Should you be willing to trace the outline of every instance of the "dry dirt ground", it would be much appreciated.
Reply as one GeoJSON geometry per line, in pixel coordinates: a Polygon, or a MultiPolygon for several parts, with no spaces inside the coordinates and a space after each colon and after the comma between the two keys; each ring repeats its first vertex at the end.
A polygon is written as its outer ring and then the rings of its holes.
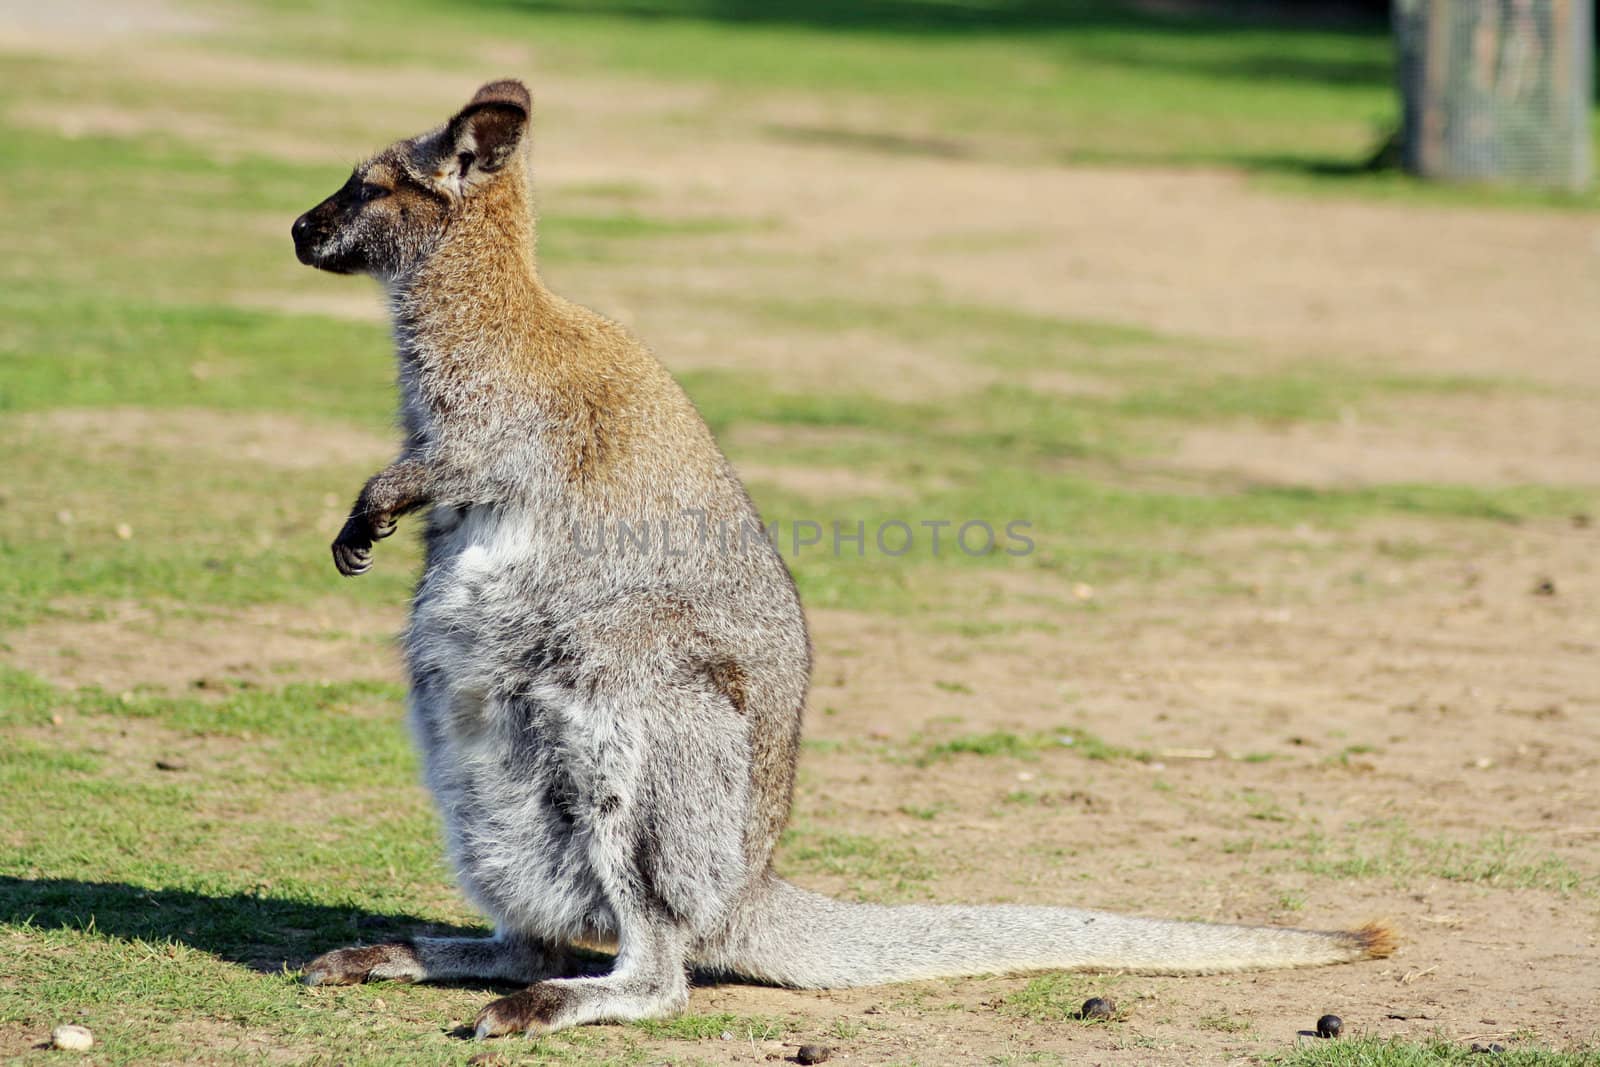
{"type": "MultiPolygon", "coordinates": [[[[1386,917],[1402,937],[1393,959],[1307,972],[1190,979],[1083,978],[1082,991],[1108,990],[1128,1012],[1116,1025],[1019,1025],[1003,1001],[1027,981],[986,978],[847,992],[803,993],[725,986],[697,989],[691,1009],[789,1017],[848,1062],[962,1063],[1045,1054],[1099,1064],[1234,1062],[1287,1046],[1323,1012],[1339,1012],[1353,1032],[1491,1040],[1519,1034],[1562,1046],[1594,1038],[1600,1015],[1600,529],[1579,517],[1509,527],[1418,522],[1216,535],[1204,547],[1215,563],[1208,575],[1080,590],[971,578],[983,618],[1050,625],[973,638],[921,619],[813,612],[817,668],[797,817],[904,843],[917,869],[904,898],[1078,904],[1166,915],[1335,927],[1386,917]],[[1095,761],[1063,744],[1024,756],[915,757],[937,740],[1001,729],[1025,735],[1074,726],[1145,757],[1095,761]]],[[[1600,482],[1600,314],[1594,313],[1600,227],[1591,217],[1280,196],[1229,173],[1050,168],[784,143],[744,112],[687,144],[661,116],[698,105],[693,88],[642,93],[621,82],[541,74],[535,56],[512,57],[548,102],[538,168],[548,191],[585,183],[645,183],[653,211],[781,220],[782,226],[727,238],[778,263],[572,264],[555,282],[630,322],[677,368],[749,366],[889,397],[945,393],[1002,373],[847,333],[819,349],[810,333],[727,339],[703,313],[700,297],[781,288],[797,249],[811,256],[815,292],[909,295],[934,287],[969,301],[1053,315],[1111,320],[1252,346],[1260,366],[1306,353],[1394,370],[1514,376],[1540,386],[1507,405],[1470,398],[1379,427],[1341,423],[1289,430],[1197,428],[1169,458],[1176,467],[1293,484],[1600,482]]],[[[122,606],[108,618],[56,621],[6,636],[8,660],[59,682],[187,687],[210,673],[266,678],[395,674],[381,636],[400,620],[289,607],[191,623],[122,606]],[[141,657],[146,640],[182,654],[141,657]]],[[[394,133],[461,96],[460,79],[318,71],[344,91],[391,107],[397,81],[412,95],[394,133]]],[[[171,43],[120,58],[170,85],[214,78],[216,63],[171,43]]],[[[292,145],[234,130],[232,146],[343,160],[354,147],[310,133],[292,145]]],[[[233,84],[299,85],[303,70],[268,60],[226,62],[233,84]]],[[[761,1062],[793,1047],[708,1040],[692,1050],[709,1063],[761,1062]]],[[[128,413],[76,427],[109,449],[125,434],[160,438],[161,426],[128,413]]],[[[13,119],[137,129],[141,117],[54,109],[13,119]]],[[[278,428],[230,422],[200,436],[237,455],[278,428]]],[[[239,304],[305,308],[308,295],[287,289],[237,293],[239,304]]],[[[322,308],[371,316],[378,297],[355,284],[322,308]]],[[[31,47],[101,48],[25,26],[31,47]]],[[[852,891],[847,872],[811,879],[819,889],[852,891]]],[[[848,491],[894,491],[864,472],[848,491]]],[[[794,122],[804,102],[776,103],[772,115],[794,122]]]]}

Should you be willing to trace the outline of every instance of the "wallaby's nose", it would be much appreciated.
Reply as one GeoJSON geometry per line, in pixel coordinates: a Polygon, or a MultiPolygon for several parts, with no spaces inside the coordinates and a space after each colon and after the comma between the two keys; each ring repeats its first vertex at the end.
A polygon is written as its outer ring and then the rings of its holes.
{"type": "Polygon", "coordinates": [[[311,225],[308,215],[303,215],[296,219],[291,228],[291,233],[295,246],[297,257],[303,264],[310,264],[310,249],[308,243],[311,225]]]}

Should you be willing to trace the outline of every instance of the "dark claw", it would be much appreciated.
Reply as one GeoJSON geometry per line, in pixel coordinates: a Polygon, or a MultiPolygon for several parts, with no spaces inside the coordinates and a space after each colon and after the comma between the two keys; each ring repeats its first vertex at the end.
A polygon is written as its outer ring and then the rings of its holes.
{"type": "Polygon", "coordinates": [[[371,566],[371,548],[363,548],[344,541],[336,541],[331,547],[336,567],[343,576],[352,577],[365,573],[371,566]]]}
{"type": "Polygon", "coordinates": [[[393,534],[395,525],[393,520],[388,520],[382,528],[375,529],[367,517],[359,514],[353,514],[347,521],[332,545],[332,551],[336,567],[343,576],[352,577],[365,573],[371,567],[371,549],[373,540],[393,534]]]}

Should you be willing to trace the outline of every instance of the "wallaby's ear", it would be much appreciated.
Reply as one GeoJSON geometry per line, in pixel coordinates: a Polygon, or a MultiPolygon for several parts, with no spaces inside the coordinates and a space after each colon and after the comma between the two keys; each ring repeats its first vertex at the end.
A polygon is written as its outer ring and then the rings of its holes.
{"type": "Polygon", "coordinates": [[[490,82],[481,87],[467,105],[449,121],[444,132],[444,146],[453,156],[439,161],[443,179],[463,190],[476,172],[492,173],[499,170],[513,157],[525,134],[531,110],[531,97],[525,86],[515,79],[490,82]]]}

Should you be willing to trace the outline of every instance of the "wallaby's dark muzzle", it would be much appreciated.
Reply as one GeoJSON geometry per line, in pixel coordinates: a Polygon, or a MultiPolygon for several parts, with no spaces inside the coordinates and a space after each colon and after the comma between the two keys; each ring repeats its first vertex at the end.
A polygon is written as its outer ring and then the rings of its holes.
{"type": "Polygon", "coordinates": [[[311,223],[308,213],[296,219],[292,226],[291,231],[297,257],[302,264],[314,266],[311,248],[311,223]]]}
{"type": "Polygon", "coordinates": [[[365,267],[359,248],[351,247],[352,242],[341,239],[341,229],[349,224],[351,182],[344,188],[297,218],[291,228],[297,258],[303,264],[334,273],[346,274],[358,272],[365,267]]]}

